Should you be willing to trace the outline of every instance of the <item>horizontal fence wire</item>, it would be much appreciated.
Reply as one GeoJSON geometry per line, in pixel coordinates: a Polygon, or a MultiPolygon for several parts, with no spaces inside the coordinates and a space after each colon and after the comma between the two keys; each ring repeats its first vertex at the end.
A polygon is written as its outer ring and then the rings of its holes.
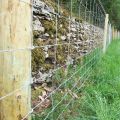
{"type": "MultiPolygon", "coordinates": [[[[91,63],[91,61],[94,61],[92,60],[98,56],[97,54],[96,56],[92,57],[89,61],[82,66],[80,67],[81,68],[76,71],[67,79],[62,83],[58,86],[60,87],[58,87],[47,96],[44,100],[44,101],[42,101],[39,103],[33,108],[32,109],[22,120],[26,120],[24,119],[27,118],[34,110],[35,109],[43,103],[43,102],[53,94],[54,94],[58,91],[57,90],[61,89],[59,88],[63,86],[63,85],[71,80],[72,80],[73,77],[79,72],[81,72],[79,71],[86,67],[89,63],[91,63]]],[[[76,83],[74,87],[73,85],[73,88],[71,90],[76,87],[76,86],[81,79],[88,73],[90,73],[91,66],[92,67],[95,63],[96,62],[92,63],[89,68],[90,69],[88,69],[85,71],[84,72],[80,78],[76,83]]],[[[64,98],[66,95],[63,97],[64,98]]],[[[59,103],[60,104],[62,101],[59,103]]],[[[56,107],[53,109],[54,110],[56,107]]],[[[45,119],[47,119],[46,117],[45,119]]],[[[63,99],[62,98],[62,100],[63,100],[63,99]]],[[[58,105],[57,104],[57,106],[58,106],[58,105]]],[[[50,111],[50,113],[51,113],[51,112],[50,111]]],[[[48,112],[48,114],[49,114],[49,113],[48,112]]],[[[48,116],[47,115],[47,117],[48,117],[48,116]]]]}
{"type": "MultiPolygon", "coordinates": [[[[0,101],[4,100],[6,98],[13,95],[14,94],[24,89],[31,84],[26,84],[26,85],[25,84],[21,87],[19,89],[17,89],[5,95],[5,96],[2,96],[2,97],[0,96],[0,101]]],[[[32,83],[31,83],[32,84],[32,83]]]]}
{"type": "MultiPolygon", "coordinates": [[[[0,101],[12,95],[15,93],[21,90],[29,85],[33,84],[33,81],[31,80],[32,82],[30,84],[27,83],[26,85],[24,85],[21,88],[15,90],[7,94],[7,95],[0,97],[0,101]]],[[[71,77],[72,77],[76,74],[83,68],[88,64],[94,59],[94,57],[88,61],[88,62],[82,66],[79,70],[75,72],[75,73],[69,78],[66,81],[60,85],[55,91],[53,91],[53,94],[56,90],[58,90],[63,84],[65,84],[65,82],[67,82],[68,80],[70,80],[71,77]]],[[[59,70],[62,68],[66,65],[61,66],[53,70],[53,73],[59,70]]],[[[89,55],[91,52],[85,55],[86,56],[89,55]]],[[[50,96],[46,97],[46,99],[50,96]]],[[[49,74],[48,75],[49,76],[49,74]]],[[[97,48],[96,48],[97,49],[97,48]]],[[[97,55],[96,55],[97,56],[97,55]]],[[[31,78],[32,79],[32,78],[31,78]]]]}
{"type": "MultiPolygon", "coordinates": [[[[73,100],[74,102],[74,98],[72,98],[65,107],[61,112],[57,118],[56,120],[58,120],[66,109],[71,103],[73,100]]],[[[77,90],[76,94],[77,94],[79,90],[83,87],[84,87],[84,85],[86,81],[83,80],[82,84],[81,85],[77,90]]],[[[90,73],[92,71],[89,70],[86,72],[90,73]]],[[[87,73],[88,77],[86,78],[84,79],[87,79],[89,78],[89,75],[87,73]]]]}
{"type": "Polygon", "coordinates": [[[19,1],[29,5],[32,6],[33,6],[32,1],[33,0],[19,0],[19,1]]]}
{"type": "MultiPolygon", "coordinates": [[[[54,111],[60,103],[64,100],[68,93],[68,92],[63,96],[65,97],[62,97],[61,101],[53,108],[52,109],[47,115],[44,120],[46,120],[53,111],[54,113],[54,111]]],[[[77,85],[82,78],[89,72],[90,72],[90,68],[91,69],[90,67],[82,76],[81,78],[80,76],[80,78],[72,88],[71,91],[75,88],[76,88],[77,85]]],[[[85,81],[81,84],[83,85],[83,84],[85,81]]],[[[92,66],[93,65],[89,66],[92,67],[92,66]]],[[[82,87],[82,86],[81,85],[81,87],[82,87]]]]}
{"type": "MultiPolygon", "coordinates": [[[[60,118],[66,110],[69,105],[74,101],[75,101],[73,97],[68,103],[69,104],[65,105],[65,107],[61,112],[57,118],[56,120],[62,119],[60,118]]],[[[92,68],[89,68],[88,72],[87,70],[88,74],[87,75],[86,73],[87,77],[83,79],[82,85],[77,89],[77,92],[74,92],[77,94],[82,87],[84,87],[84,83],[86,82],[85,79],[87,80],[90,76],[91,71],[89,70],[92,68]]]]}

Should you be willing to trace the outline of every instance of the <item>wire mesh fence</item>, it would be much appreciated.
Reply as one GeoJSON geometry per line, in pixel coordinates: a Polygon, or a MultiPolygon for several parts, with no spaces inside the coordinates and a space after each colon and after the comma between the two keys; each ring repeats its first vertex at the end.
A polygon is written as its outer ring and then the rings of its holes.
{"type": "MultiPolygon", "coordinates": [[[[31,83],[24,85],[20,88],[13,91],[4,96],[0,96],[0,101],[1,101],[8,97],[12,96],[16,92],[24,90],[28,85],[33,86],[32,91],[32,106],[31,110],[26,115],[22,116],[21,120],[25,120],[32,115],[32,119],[35,120],[39,119],[44,120],[61,120],[68,119],[67,113],[70,114],[73,107],[74,102],[80,98],[82,90],[86,84],[88,80],[92,70],[98,61],[99,61],[102,50],[104,35],[104,30],[105,12],[104,8],[99,0],[67,0],[33,0],[32,4],[24,0],[26,4],[32,5],[33,13],[33,41],[32,46],[28,48],[24,48],[7,50],[0,50],[0,53],[7,52],[21,51],[28,50],[32,51],[32,72],[31,70],[32,78],[31,83]]],[[[109,40],[107,44],[109,44],[112,38],[111,33],[112,35],[112,29],[109,24],[108,35],[109,40]]]]}
{"type": "MultiPolygon", "coordinates": [[[[55,119],[53,120],[62,119],[68,119],[62,114],[64,113],[65,115],[65,110],[67,107],[69,111],[70,110],[69,106],[70,107],[74,100],[79,98],[79,94],[78,93],[86,83],[88,77],[93,67],[99,58],[100,52],[102,48],[103,39],[104,33],[104,26],[105,14],[102,8],[100,3],[97,1],[72,1],[74,0],[68,1],[56,0],[55,2],[56,8],[55,13],[50,14],[53,15],[53,20],[51,20],[53,28],[53,32],[56,36],[53,36],[53,41],[51,44],[53,45],[52,52],[52,53],[48,52],[48,54],[47,58],[52,59],[53,59],[53,63],[52,70],[48,68],[48,73],[46,74],[49,74],[49,70],[53,71],[52,72],[51,83],[51,87],[55,87],[53,91],[52,92],[48,94],[47,98],[46,100],[46,96],[41,102],[36,105],[33,105],[33,110],[37,115],[33,116],[33,119],[37,119],[35,118],[38,117],[38,119],[50,120],[55,119]],[[47,100],[50,102],[50,106],[47,108],[42,108],[42,105],[47,104],[47,100]],[[100,8],[101,12],[99,10],[100,8]]],[[[43,52],[44,47],[48,46],[48,43],[45,43],[43,49],[42,47],[43,52]]],[[[48,47],[48,51],[52,50],[48,47]]],[[[50,85],[49,81],[47,84],[50,85]]],[[[46,64],[45,62],[42,64],[46,64]]]]}

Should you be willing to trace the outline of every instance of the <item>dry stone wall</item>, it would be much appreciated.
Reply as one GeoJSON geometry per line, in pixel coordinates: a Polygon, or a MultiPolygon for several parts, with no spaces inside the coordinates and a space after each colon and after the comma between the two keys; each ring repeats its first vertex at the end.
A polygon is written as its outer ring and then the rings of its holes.
{"type": "MultiPolygon", "coordinates": [[[[73,65],[83,56],[102,44],[103,36],[103,29],[95,26],[83,21],[78,22],[78,20],[74,17],[73,16],[70,20],[69,17],[64,17],[64,14],[57,14],[57,8],[55,2],[49,0],[47,1],[34,0],[33,3],[33,34],[34,36],[33,45],[37,47],[32,51],[32,69],[35,83],[42,83],[46,81],[50,81],[52,79],[53,73],[55,67],[57,68],[61,66],[66,66],[67,63],[73,64],[73,65]],[[57,15],[57,20],[56,18],[57,15]]],[[[68,14],[67,11],[66,14],[68,14]]]]}

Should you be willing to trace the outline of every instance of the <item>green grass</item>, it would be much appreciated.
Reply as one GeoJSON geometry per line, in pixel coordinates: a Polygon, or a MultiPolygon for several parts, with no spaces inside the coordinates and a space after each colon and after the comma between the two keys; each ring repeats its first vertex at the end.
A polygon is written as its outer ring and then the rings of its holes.
{"type": "Polygon", "coordinates": [[[89,85],[84,89],[83,96],[80,101],[79,103],[80,103],[79,107],[77,111],[78,113],[76,117],[70,118],[68,119],[71,120],[120,120],[120,42],[118,39],[117,41],[113,41],[111,45],[109,47],[106,53],[106,54],[103,55],[102,58],[97,64],[92,73],[92,74],[89,79],[91,81],[89,85]]]}

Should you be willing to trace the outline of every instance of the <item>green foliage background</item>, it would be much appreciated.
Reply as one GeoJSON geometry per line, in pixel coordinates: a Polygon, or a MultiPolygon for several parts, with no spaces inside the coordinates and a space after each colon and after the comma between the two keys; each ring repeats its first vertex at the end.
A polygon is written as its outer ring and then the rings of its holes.
{"type": "MultiPolygon", "coordinates": [[[[102,3],[106,11],[106,14],[107,12],[110,16],[110,21],[112,24],[113,25],[118,29],[120,30],[120,0],[101,0],[102,3]]],[[[78,5],[78,3],[82,0],[72,0],[73,4],[73,8],[78,8],[79,3],[78,5]]],[[[70,3],[70,0],[61,0],[61,2],[66,2],[70,3]]],[[[83,2],[87,2],[86,1],[90,2],[91,0],[83,0],[83,2]]],[[[97,0],[95,0],[95,1],[99,1],[97,0]]],[[[93,2],[94,0],[92,0],[93,2]]]]}
{"type": "Polygon", "coordinates": [[[115,25],[116,28],[120,30],[120,0],[101,0],[103,5],[104,5],[105,8],[107,13],[109,13],[110,17],[110,20],[113,25],[115,25]]]}

